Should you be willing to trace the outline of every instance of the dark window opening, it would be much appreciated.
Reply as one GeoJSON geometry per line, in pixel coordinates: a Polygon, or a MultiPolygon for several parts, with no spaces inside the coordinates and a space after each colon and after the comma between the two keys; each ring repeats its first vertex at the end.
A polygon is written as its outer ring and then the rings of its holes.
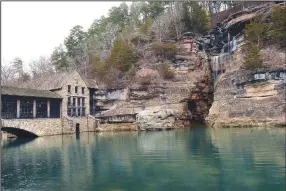
{"type": "Polygon", "coordinates": [[[82,106],[85,107],[85,98],[82,98],[82,106]]]}
{"type": "Polygon", "coordinates": [[[80,99],[82,98],[78,98],[78,101],[77,106],[80,107],[80,99]]]}
{"type": "Polygon", "coordinates": [[[68,107],[67,110],[67,115],[71,117],[72,115],[72,109],[68,107]]]}
{"type": "Polygon", "coordinates": [[[36,118],[46,118],[47,116],[47,101],[41,100],[38,101],[37,99],[36,104],[36,118]]]}
{"type": "Polygon", "coordinates": [[[82,116],[83,116],[87,115],[85,113],[85,107],[83,107],[82,110],[82,116]]]}
{"type": "Polygon", "coordinates": [[[86,88],[82,87],[82,94],[85,94],[85,89],[86,88]]]}
{"type": "Polygon", "coordinates": [[[8,98],[6,99],[2,99],[2,117],[3,119],[7,119],[16,118],[17,116],[17,100],[15,99],[8,98]]]}
{"type": "Polygon", "coordinates": [[[73,108],[72,111],[72,116],[75,117],[76,117],[76,108],[73,108]]]}
{"type": "Polygon", "coordinates": [[[75,91],[76,95],[78,92],[78,88],[79,87],[75,86],[75,91]]]}
{"type": "Polygon", "coordinates": [[[68,97],[67,105],[70,106],[71,106],[71,97],[68,97]]]}
{"type": "Polygon", "coordinates": [[[76,98],[73,98],[73,104],[72,102],[73,106],[76,106],[76,98]]]}
{"type": "Polygon", "coordinates": [[[81,116],[81,109],[79,107],[77,110],[77,116],[81,116]]]}
{"type": "Polygon", "coordinates": [[[68,85],[68,93],[71,93],[71,85],[68,85]]]}
{"type": "Polygon", "coordinates": [[[21,100],[20,103],[20,118],[33,118],[33,100],[21,100]]]}
{"type": "Polygon", "coordinates": [[[60,108],[61,104],[61,100],[53,99],[51,99],[50,102],[50,118],[60,118],[60,110],[61,110],[60,108]]]}
{"type": "Polygon", "coordinates": [[[94,89],[90,89],[90,103],[89,101],[90,107],[90,114],[94,116],[94,114],[95,116],[97,111],[96,104],[97,102],[95,98],[95,91],[94,89]]]}

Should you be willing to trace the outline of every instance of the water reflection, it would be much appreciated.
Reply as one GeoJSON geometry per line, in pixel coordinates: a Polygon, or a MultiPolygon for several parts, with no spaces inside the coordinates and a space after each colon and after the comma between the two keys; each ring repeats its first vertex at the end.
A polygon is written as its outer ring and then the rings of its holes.
{"type": "Polygon", "coordinates": [[[152,132],[85,133],[78,135],[71,135],[47,137],[42,137],[18,146],[7,146],[8,142],[3,143],[3,153],[2,186],[7,190],[142,190],[233,190],[285,190],[285,130],[278,129],[266,130],[236,129],[211,129],[197,128],[195,129],[182,129],[174,131],[152,132]]]}
{"type": "Polygon", "coordinates": [[[30,142],[34,140],[36,138],[20,138],[22,139],[16,138],[12,138],[14,139],[6,139],[2,141],[2,147],[6,149],[13,147],[18,147],[30,142]]]}

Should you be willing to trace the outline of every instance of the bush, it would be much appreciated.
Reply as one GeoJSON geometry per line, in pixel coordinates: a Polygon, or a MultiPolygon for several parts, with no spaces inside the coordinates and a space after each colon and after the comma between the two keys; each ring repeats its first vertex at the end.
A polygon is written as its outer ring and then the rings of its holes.
{"type": "Polygon", "coordinates": [[[171,70],[168,64],[164,63],[162,64],[160,64],[157,68],[158,71],[161,77],[163,77],[163,79],[170,80],[170,79],[174,79],[175,75],[174,71],[171,70]]]}
{"type": "Polygon", "coordinates": [[[140,32],[144,34],[147,34],[148,32],[148,30],[150,26],[152,21],[151,20],[148,16],[145,21],[140,27],[140,32]]]}
{"type": "Polygon", "coordinates": [[[253,43],[250,43],[246,45],[246,53],[244,57],[244,61],[243,64],[244,68],[249,69],[256,69],[262,66],[262,59],[260,53],[260,48],[257,44],[253,43]]]}
{"type": "Polygon", "coordinates": [[[111,52],[110,56],[107,60],[107,62],[109,65],[114,67],[118,69],[123,72],[127,72],[131,67],[133,65],[137,62],[137,59],[133,53],[131,46],[129,45],[127,41],[121,40],[115,40],[111,52]]]}
{"type": "Polygon", "coordinates": [[[139,80],[140,85],[145,86],[147,86],[151,84],[152,82],[153,77],[149,75],[145,75],[147,76],[142,76],[139,80]]]}
{"type": "Polygon", "coordinates": [[[176,54],[177,52],[177,48],[175,44],[173,43],[166,43],[160,42],[156,42],[152,44],[152,49],[155,54],[158,54],[163,56],[168,59],[172,59],[176,54]]]}
{"type": "Polygon", "coordinates": [[[271,37],[278,43],[283,46],[286,46],[286,18],[286,7],[275,7],[271,12],[272,23],[270,24],[271,26],[269,27],[270,29],[268,33],[270,37],[271,37]]]}
{"type": "Polygon", "coordinates": [[[254,21],[246,25],[245,32],[245,36],[246,40],[252,43],[255,43],[259,45],[257,46],[261,46],[263,43],[263,41],[265,38],[268,30],[269,24],[263,21],[261,16],[258,16],[258,17],[254,19],[254,21]]]}
{"type": "Polygon", "coordinates": [[[92,55],[90,59],[91,63],[91,66],[93,74],[99,79],[103,79],[106,76],[108,67],[106,62],[100,60],[99,56],[97,55],[93,56],[92,55]]]}

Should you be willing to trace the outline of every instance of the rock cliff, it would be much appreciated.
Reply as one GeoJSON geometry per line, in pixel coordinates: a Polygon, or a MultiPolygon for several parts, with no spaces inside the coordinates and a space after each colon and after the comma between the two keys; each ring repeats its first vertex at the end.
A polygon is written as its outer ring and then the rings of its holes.
{"type": "Polygon", "coordinates": [[[205,36],[195,36],[191,33],[186,33],[176,44],[180,52],[171,60],[165,61],[174,73],[174,78],[170,80],[163,80],[155,67],[162,61],[153,56],[154,63],[144,63],[136,75],[136,82],[124,88],[111,90],[103,89],[97,92],[102,92],[97,98],[103,110],[95,116],[100,119],[101,123],[98,128],[101,130],[112,129],[123,126],[128,129],[137,130],[154,130],[169,129],[186,126],[192,121],[205,121],[209,127],[252,126],[270,125],[275,126],[286,126],[286,105],[285,100],[286,90],[286,76],[285,53],[275,47],[269,47],[262,50],[263,61],[261,69],[249,70],[242,69],[243,55],[242,49],[244,42],[243,29],[256,15],[263,14],[266,21],[272,6],[282,6],[271,2],[262,5],[251,7],[243,11],[231,15],[205,36]]]}
{"type": "MultiPolygon", "coordinates": [[[[122,89],[110,90],[105,89],[101,90],[102,94],[96,98],[106,110],[98,113],[96,117],[100,119],[101,123],[98,128],[114,126],[123,123],[127,126],[136,126],[138,130],[150,130],[171,129],[185,126],[192,120],[203,120],[207,115],[212,102],[212,78],[207,55],[203,51],[199,51],[197,47],[193,46],[193,52],[189,53],[182,51],[176,57],[175,61],[166,61],[175,76],[172,80],[164,80],[160,78],[158,73],[155,68],[158,63],[154,63],[141,67],[136,76],[139,83],[134,83],[122,89]]],[[[179,47],[182,44],[177,43],[179,47]]]]}
{"type": "MultiPolygon", "coordinates": [[[[227,127],[260,126],[286,126],[286,77],[285,53],[271,48],[272,49],[263,50],[262,53],[264,59],[263,67],[253,71],[249,70],[240,69],[233,67],[219,77],[215,84],[214,91],[214,100],[207,118],[207,124],[211,127],[227,127]]],[[[235,66],[242,63],[241,56],[238,51],[235,60],[229,63],[235,66]]]]}

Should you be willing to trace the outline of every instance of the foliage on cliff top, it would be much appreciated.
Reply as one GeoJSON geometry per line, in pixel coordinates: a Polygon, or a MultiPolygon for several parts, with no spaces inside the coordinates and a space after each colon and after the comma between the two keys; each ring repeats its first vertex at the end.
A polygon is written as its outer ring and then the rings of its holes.
{"type": "Polygon", "coordinates": [[[245,33],[245,39],[249,42],[258,44],[259,47],[262,46],[263,42],[266,37],[268,31],[269,25],[269,24],[264,21],[263,22],[262,15],[261,15],[257,17],[252,22],[247,25],[246,24],[245,33]]]}
{"type": "Polygon", "coordinates": [[[263,63],[260,53],[260,48],[258,44],[254,43],[248,43],[246,49],[245,48],[246,54],[245,52],[244,58],[243,67],[247,69],[252,69],[250,70],[256,69],[262,66],[262,61],[263,63]]]}
{"type": "Polygon", "coordinates": [[[272,9],[270,14],[271,18],[270,22],[265,22],[262,18],[262,14],[257,17],[250,23],[246,26],[245,30],[245,38],[247,42],[246,47],[244,51],[245,52],[243,66],[248,69],[255,69],[261,67],[263,61],[260,52],[261,48],[267,43],[274,41],[274,43],[282,46],[280,47],[285,47],[286,43],[286,7],[276,7],[272,9]]]}
{"type": "Polygon", "coordinates": [[[157,42],[153,43],[151,47],[155,54],[157,54],[163,56],[168,59],[172,59],[176,54],[178,50],[175,44],[173,43],[166,43],[160,42],[157,42]]]}
{"type": "MultiPolygon", "coordinates": [[[[115,44],[114,41],[120,37],[124,36],[123,39],[128,40],[127,37],[136,32],[143,34],[147,37],[147,42],[151,42],[161,41],[162,39],[177,38],[185,31],[199,31],[203,32],[208,29],[209,21],[209,15],[224,9],[232,7],[234,3],[224,2],[208,2],[204,1],[196,2],[164,1],[144,1],[139,2],[134,2],[129,6],[124,3],[110,9],[107,16],[102,16],[94,21],[86,32],[83,27],[79,25],[75,26],[71,29],[70,33],[64,40],[64,44],[56,47],[49,59],[53,72],[63,71],[68,71],[75,68],[86,77],[94,78],[98,75],[106,73],[108,67],[105,65],[108,59],[114,61],[117,69],[121,71],[129,71],[130,65],[134,60],[130,53],[129,47],[127,47],[128,56],[124,55],[125,59],[131,57],[131,61],[124,62],[118,57],[122,52],[114,54],[112,49],[115,44]],[[94,58],[90,55],[97,55],[100,61],[94,58]],[[153,40],[151,37],[153,33],[157,34],[153,40]],[[95,66],[95,62],[100,65],[95,66]]],[[[136,44],[132,46],[133,51],[141,48],[144,53],[145,49],[136,44]]],[[[4,70],[3,76],[9,76],[7,70],[4,70]]],[[[39,73],[45,75],[51,71],[42,71],[39,73]]],[[[33,67],[38,67],[38,62],[34,62],[33,67]]],[[[171,48],[167,54],[174,54],[171,48]]]]}
{"type": "Polygon", "coordinates": [[[129,42],[119,39],[118,39],[114,41],[113,47],[111,51],[110,57],[107,60],[107,64],[116,68],[122,71],[123,72],[127,72],[131,67],[133,65],[136,63],[137,59],[134,55],[131,46],[127,43],[129,42]]]}
{"type": "Polygon", "coordinates": [[[276,7],[272,9],[271,14],[272,21],[270,24],[268,34],[277,41],[275,42],[278,43],[283,47],[286,47],[286,7],[276,7]]]}

